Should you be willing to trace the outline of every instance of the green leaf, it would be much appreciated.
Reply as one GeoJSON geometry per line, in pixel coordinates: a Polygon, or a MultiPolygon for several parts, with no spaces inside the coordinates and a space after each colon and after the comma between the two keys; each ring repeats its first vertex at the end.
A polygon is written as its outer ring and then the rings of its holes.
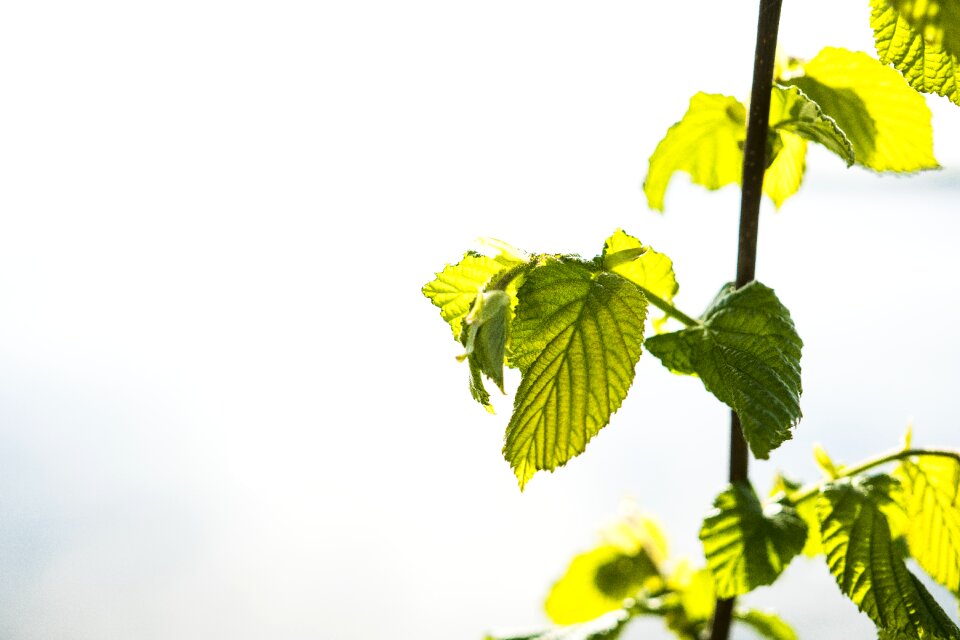
{"type": "Polygon", "coordinates": [[[775,208],[779,209],[785,200],[796,193],[801,185],[805,169],[805,162],[807,146],[807,141],[799,136],[788,131],[781,131],[776,134],[781,142],[779,151],[765,173],[763,185],[763,193],[773,201],[775,208]]]}
{"type": "Polygon", "coordinates": [[[664,211],[664,196],[670,180],[675,172],[682,171],[689,174],[693,182],[713,191],[729,184],[740,184],[743,160],[742,146],[745,135],[746,112],[744,106],[731,96],[701,93],[692,96],[688,110],[682,119],[671,127],[650,158],[648,173],[643,186],[650,208],[660,211],[664,211]]]}
{"type": "Polygon", "coordinates": [[[518,292],[519,301],[513,326],[510,361],[521,370],[522,379],[515,397],[514,412],[507,428],[504,455],[514,470],[522,489],[537,470],[554,470],[585,450],[588,441],[606,425],[625,397],[634,377],[634,370],[640,356],[647,302],[640,290],[631,282],[615,274],[603,272],[595,273],[584,263],[550,260],[530,272],[518,292]]]}
{"type": "Polygon", "coordinates": [[[718,598],[731,598],[748,592],[759,586],[772,584],[793,558],[804,548],[808,526],[789,505],[779,502],[762,505],[751,485],[743,481],[730,486],[716,498],[713,509],[706,518],[700,531],[707,563],[713,574],[718,598]]]}
{"type": "Polygon", "coordinates": [[[910,88],[900,74],[863,53],[828,47],[802,66],[803,75],[783,82],[797,87],[818,104],[824,113],[834,119],[853,146],[856,163],[877,171],[909,172],[940,167],[933,155],[933,140],[930,110],[922,97],[910,88]]]}
{"type": "Polygon", "coordinates": [[[756,458],[767,459],[770,451],[791,437],[791,430],[801,418],[799,399],[801,393],[800,362],[802,344],[788,311],[779,301],[772,290],[756,281],[738,290],[731,285],[725,286],[701,318],[702,325],[652,337],[647,340],[647,349],[674,372],[699,375],[707,390],[738,413],[745,438],[756,458]]]}
{"type": "Polygon", "coordinates": [[[426,284],[422,289],[423,294],[435,305],[440,308],[442,318],[449,323],[456,340],[460,339],[464,318],[471,310],[477,296],[494,277],[521,262],[502,256],[498,259],[470,252],[466,254],[462,260],[454,265],[447,265],[434,280],[426,284]]]}
{"type": "Polygon", "coordinates": [[[798,88],[775,85],[771,92],[770,128],[776,132],[790,132],[810,141],[818,143],[843,159],[849,166],[853,164],[855,159],[853,146],[833,119],[823,114],[821,108],[798,88]]]}
{"type": "Polygon", "coordinates": [[[648,579],[658,577],[657,569],[644,549],[630,555],[614,545],[603,545],[592,550],[575,556],[564,575],[552,586],[545,603],[545,609],[549,617],[554,623],[567,625],[591,620],[605,613],[622,608],[625,599],[636,595],[648,579]]]}
{"type": "MultiPolygon", "coordinates": [[[[679,288],[673,269],[673,264],[670,258],[641,243],[638,239],[618,229],[605,243],[602,258],[604,269],[624,277],[642,288],[646,296],[653,296],[671,304],[679,288]]],[[[662,313],[654,324],[662,324],[660,318],[665,319],[662,313]]]]}
{"type": "MultiPolygon", "coordinates": [[[[807,499],[798,503],[788,502],[807,525],[807,537],[802,553],[808,557],[814,557],[823,553],[820,538],[820,526],[815,499],[807,499]]],[[[778,472],[775,478],[774,484],[769,495],[771,499],[777,500],[786,498],[801,489],[800,484],[787,478],[778,472]]]]}
{"type": "Polygon", "coordinates": [[[503,371],[508,328],[511,305],[511,297],[503,290],[493,290],[484,292],[476,297],[472,310],[464,320],[465,325],[464,330],[465,357],[469,357],[471,365],[487,376],[496,383],[499,389],[503,392],[503,371]]]}
{"type": "Polygon", "coordinates": [[[736,610],[733,615],[736,620],[743,623],[751,628],[762,638],[769,640],[797,640],[797,636],[794,630],[781,618],[774,613],[756,610],[736,610]]]}
{"type": "Polygon", "coordinates": [[[902,504],[907,517],[907,539],[911,554],[930,576],[960,597],[960,462],[952,458],[926,456],[916,459],[903,461],[893,473],[903,487],[902,504]]]}
{"type": "Polygon", "coordinates": [[[592,620],[603,614],[622,608],[626,598],[636,596],[641,589],[656,590],[663,584],[658,564],[664,561],[666,554],[665,539],[658,525],[652,519],[632,510],[602,533],[602,545],[574,557],[563,576],[552,587],[545,603],[545,610],[552,622],[563,626],[592,620]]]}
{"type": "Polygon", "coordinates": [[[818,512],[821,522],[821,532],[827,563],[842,592],[867,614],[885,637],[898,638],[953,640],[960,638],[960,631],[915,576],[907,569],[898,547],[893,540],[888,522],[883,510],[897,488],[897,483],[889,476],[881,475],[867,478],[845,479],[826,485],[818,499],[818,512]]]}
{"type": "Polygon", "coordinates": [[[622,631],[630,620],[630,616],[626,611],[618,610],[604,615],[590,622],[551,629],[530,634],[486,636],[485,640],[614,640],[619,637],[622,631]]]}
{"type": "Polygon", "coordinates": [[[921,34],[927,42],[937,45],[947,52],[955,56],[960,56],[960,0],[889,0],[889,2],[912,27],[916,31],[921,34]]]}
{"type": "Polygon", "coordinates": [[[960,106],[960,60],[957,55],[948,54],[938,43],[925,41],[921,33],[913,29],[908,21],[884,0],[871,0],[871,22],[878,56],[883,63],[893,65],[904,77],[910,86],[918,91],[942,95],[960,106]]]}

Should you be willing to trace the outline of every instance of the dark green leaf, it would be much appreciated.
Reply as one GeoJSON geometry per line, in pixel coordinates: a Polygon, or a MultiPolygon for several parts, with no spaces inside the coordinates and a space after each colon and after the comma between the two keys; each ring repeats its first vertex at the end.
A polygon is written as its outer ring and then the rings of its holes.
{"type": "Polygon", "coordinates": [[[704,521],[700,535],[708,565],[713,573],[717,595],[722,598],[731,598],[748,592],[759,586],[772,584],[792,559],[803,549],[807,532],[807,525],[791,506],[778,502],[762,505],[751,485],[746,482],[733,484],[716,498],[713,509],[704,521]]]}
{"type": "Polygon", "coordinates": [[[821,522],[822,541],[828,565],[842,592],[872,619],[883,637],[895,638],[960,640],[960,631],[920,582],[906,567],[898,546],[894,542],[884,510],[898,487],[896,481],[888,476],[882,475],[865,478],[839,480],[826,486],[818,498],[818,512],[821,522]]]}
{"type": "Polygon", "coordinates": [[[647,339],[647,349],[673,371],[698,375],[708,390],[738,413],[745,436],[755,457],[766,459],[771,451],[791,437],[791,430],[801,418],[799,402],[801,392],[800,361],[802,344],[788,311],[779,301],[772,290],[756,281],[736,291],[730,284],[723,289],[701,318],[702,325],[647,339]]]}

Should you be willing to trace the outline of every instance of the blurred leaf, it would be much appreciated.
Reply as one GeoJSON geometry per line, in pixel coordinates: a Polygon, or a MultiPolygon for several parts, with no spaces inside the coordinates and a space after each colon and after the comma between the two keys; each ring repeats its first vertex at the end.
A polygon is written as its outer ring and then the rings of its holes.
{"type": "Polygon", "coordinates": [[[834,120],[822,112],[821,108],[798,88],[775,85],[772,89],[771,97],[770,126],[774,132],[790,132],[810,141],[820,144],[844,160],[850,167],[854,162],[854,150],[852,144],[834,120]]]}
{"type": "Polygon", "coordinates": [[[887,0],[911,26],[916,31],[921,34],[927,42],[938,46],[955,56],[960,56],[960,0],[887,0]]]}
{"type": "Polygon", "coordinates": [[[486,636],[485,640],[616,640],[631,618],[626,611],[618,610],[604,615],[590,622],[551,629],[530,634],[486,636]]]}
{"type": "Polygon", "coordinates": [[[930,111],[923,98],[910,88],[900,74],[863,53],[828,47],[801,67],[804,75],[783,81],[797,87],[818,104],[824,113],[833,119],[853,145],[856,163],[877,171],[909,172],[940,167],[933,155],[933,138],[930,111]]]}
{"type": "Polygon", "coordinates": [[[735,610],[734,619],[750,627],[762,638],[769,640],[798,640],[795,632],[787,623],[774,613],[755,610],[735,610]]]}
{"type": "Polygon", "coordinates": [[[905,18],[885,0],[871,0],[871,21],[878,56],[883,63],[893,65],[904,77],[910,86],[918,91],[940,95],[960,105],[960,60],[957,55],[950,54],[934,41],[926,41],[920,32],[913,29],[905,18]]]}

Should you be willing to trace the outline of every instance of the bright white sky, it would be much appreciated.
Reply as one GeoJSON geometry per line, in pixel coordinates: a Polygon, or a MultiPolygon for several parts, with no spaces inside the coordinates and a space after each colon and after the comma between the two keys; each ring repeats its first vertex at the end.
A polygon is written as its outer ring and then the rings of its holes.
{"type": "MultiPolygon", "coordinates": [[[[597,252],[608,234],[620,226],[675,258],[681,283],[680,306],[697,314],[734,270],[737,191],[706,194],[679,178],[668,193],[666,216],[649,213],[639,192],[647,157],[698,89],[746,96],[753,48],[754,3],[517,1],[187,2],[32,2],[6,3],[0,21],[0,410],[0,635],[15,640],[154,639],[478,639],[486,629],[539,624],[541,597],[574,551],[585,547],[627,494],[661,517],[680,554],[697,554],[698,521],[723,482],[727,412],[692,380],[671,377],[652,359],[643,359],[628,403],[582,457],[554,475],[537,476],[522,496],[499,452],[510,401],[492,418],[470,401],[457,347],[418,288],[480,235],[494,236],[535,251],[597,252]]],[[[920,443],[957,445],[959,336],[946,324],[957,316],[956,258],[960,109],[934,100],[938,157],[948,170],[916,179],[879,179],[815,150],[805,189],[778,214],[764,212],[759,273],[791,308],[805,342],[805,419],[795,439],[754,472],[762,484],[778,466],[813,479],[810,446],[818,440],[847,461],[893,446],[912,415],[920,443]]],[[[870,628],[838,594],[820,566],[798,561],[776,594],[760,589],[751,602],[772,607],[817,639],[868,637],[870,628]]],[[[781,41],[789,53],[810,57],[827,44],[870,50],[865,3],[786,0],[781,41]]]]}

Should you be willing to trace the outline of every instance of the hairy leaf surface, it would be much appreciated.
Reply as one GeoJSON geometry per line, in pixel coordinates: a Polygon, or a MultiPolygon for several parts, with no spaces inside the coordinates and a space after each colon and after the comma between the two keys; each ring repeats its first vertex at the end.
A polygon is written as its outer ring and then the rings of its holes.
{"type": "Polygon", "coordinates": [[[925,40],[920,32],[912,28],[909,22],[885,0],[871,0],[871,21],[878,56],[883,63],[893,65],[904,77],[911,87],[922,92],[942,95],[960,106],[960,60],[957,55],[948,54],[937,42],[925,40]]]}
{"type": "Polygon", "coordinates": [[[713,573],[717,595],[721,598],[731,598],[748,592],[759,586],[772,584],[792,559],[803,550],[808,527],[792,507],[781,503],[771,503],[764,508],[750,483],[743,482],[731,485],[716,498],[713,509],[704,521],[700,535],[708,565],[713,573]]]}
{"type": "Polygon", "coordinates": [[[960,631],[916,577],[907,569],[899,549],[895,544],[883,509],[896,488],[896,480],[882,475],[865,478],[839,480],[825,487],[818,499],[818,512],[821,522],[822,539],[828,565],[842,592],[870,617],[885,637],[898,638],[953,640],[960,638],[960,631]]]}
{"type": "Polygon", "coordinates": [[[733,615],[736,620],[750,627],[762,638],[769,640],[798,640],[797,634],[782,618],[771,612],[756,610],[736,610],[733,615]]]}
{"type": "Polygon", "coordinates": [[[952,458],[927,456],[918,459],[903,461],[893,473],[902,485],[902,504],[907,517],[907,538],[911,553],[921,566],[937,581],[955,594],[960,596],[960,463],[952,458]]]}
{"type": "Polygon", "coordinates": [[[909,172],[939,167],[933,155],[931,113],[922,96],[912,90],[900,74],[863,53],[828,47],[803,66],[803,76],[783,81],[799,88],[820,106],[823,112],[834,120],[853,145],[856,163],[877,171],[909,172]]]}
{"type": "Polygon", "coordinates": [[[551,260],[531,271],[518,292],[519,303],[512,329],[511,362],[520,369],[522,377],[515,399],[513,415],[507,428],[504,454],[514,470],[522,489],[537,470],[554,470],[584,450],[588,441],[606,425],[625,397],[634,377],[634,369],[640,357],[647,301],[637,286],[616,274],[592,271],[587,265],[578,262],[551,260]]]}
{"type": "Polygon", "coordinates": [[[904,19],[929,42],[939,46],[952,55],[960,57],[960,0],[888,0],[890,5],[896,8],[904,19]]]}
{"type": "Polygon", "coordinates": [[[771,451],[791,437],[791,430],[801,418],[799,402],[801,392],[800,361],[802,344],[788,311],[779,301],[772,290],[756,281],[738,290],[731,285],[725,286],[701,318],[702,325],[652,337],[647,340],[647,349],[674,372],[699,375],[706,389],[738,413],[746,440],[756,458],[766,459],[771,451]]]}
{"type": "Polygon", "coordinates": [[[551,629],[531,634],[487,636],[485,640],[616,640],[631,618],[626,611],[618,610],[604,615],[590,622],[551,629]]]}
{"type": "Polygon", "coordinates": [[[823,114],[822,109],[799,89],[795,87],[774,86],[771,95],[770,126],[775,132],[791,132],[805,139],[822,145],[845,161],[849,167],[855,159],[853,146],[844,133],[833,119],[823,114]]]}

